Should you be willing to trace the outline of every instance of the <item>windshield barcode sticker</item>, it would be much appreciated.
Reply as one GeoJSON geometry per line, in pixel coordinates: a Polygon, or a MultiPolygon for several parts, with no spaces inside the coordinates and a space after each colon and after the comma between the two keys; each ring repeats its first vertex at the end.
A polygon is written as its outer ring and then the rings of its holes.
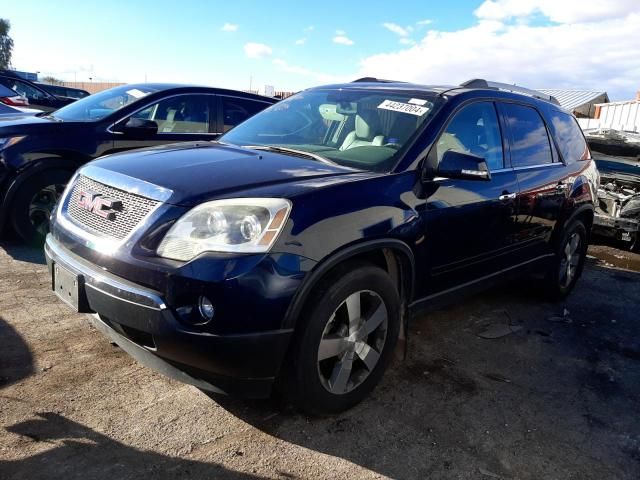
{"type": "Polygon", "coordinates": [[[125,92],[136,99],[142,98],[148,94],[147,92],[144,92],[138,89],[135,88],[127,91],[125,92]]]}
{"type": "Polygon", "coordinates": [[[412,104],[399,102],[388,100],[384,100],[377,108],[389,110],[404,113],[421,116],[428,112],[429,108],[412,104]]]}

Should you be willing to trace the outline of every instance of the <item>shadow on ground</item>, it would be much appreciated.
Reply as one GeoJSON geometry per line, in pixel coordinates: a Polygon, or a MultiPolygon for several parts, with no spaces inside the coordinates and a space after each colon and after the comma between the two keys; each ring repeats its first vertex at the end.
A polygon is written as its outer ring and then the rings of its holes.
{"type": "Polygon", "coordinates": [[[21,243],[16,240],[11,240],[9,241],[2,241],[0,244],[0,248],[4,249],[8,255],[12,257],[15,260],[37,264],[44,265],[46,264],[43,247],[44,246],[40,244],[32,246],[21,243]]]}
{"type": "Polygon", "coordinates": [[[0,389],[8,386],[32,374],[34,370],[32,355],[28,346],[19,333],[0,316],[0,389]]]}
{"type": "Polygon", "coordinates": [[[164,479],[189,478],[232,479],[245,480],[259,478],[253,475],[231,471],[217,464],[186,460],[132,448],[55,413],[48,412],[38,414],[37,418],[8,427],[7,431],[26,437],[35,442],[55,443],[55,447],[22,460],[0,461],[0,471],[4,478],[45,479],[57,478],[74,479],[109,478],[117,479],[126,478],[141,478],[164,479]]]}

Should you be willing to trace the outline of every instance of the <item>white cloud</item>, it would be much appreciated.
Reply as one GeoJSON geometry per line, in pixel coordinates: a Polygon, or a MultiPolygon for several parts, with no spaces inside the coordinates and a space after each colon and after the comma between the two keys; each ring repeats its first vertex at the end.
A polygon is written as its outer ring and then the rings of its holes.
{"type": "Polygon", "coordinates": [[[416,43],[414,40],[409,38],[404,37],[399,39],[399,43],[405,45],[415,45],[416,43]]]}
{"type": "Polygon", "coordinates": [[[246,56],[250,58],[263,58],[272,55],[272,48],[265,44],[249,42],[244,45],[244,51],[246,56]]]}
{"type": "Polygon", "coordinates": [[[227,32],[234,32],[238,30],[239,26],[238,24],[226,23],[221,27],[221,29],[222,31],[227,32]]]}
{"type": "Polygon", "coordinates": [[[628,14],[640,12],[640,3],[636,0],[497,0],[486,0],[473,12],[479,19],[500,20],[524,17],[539,13],[554,22],[563,23],[575,23],[589,21],[598,21],[623,17],[628,14]]]}
{"type": "Polygon", "coordinates": [[[324,83],[335,83],[348,81],[347,77],[343,76],[336,76],[314,71],[304,67],[290,64],[284,60],[276,57],[272,62],[275,66],[279,67],[283,71],[293,74],[305,77],[313,78],[315,82],[324,83]]]}
{"type": "Polygon", "coordinates": [[[297,45],[303,45],[305,44],[307,39],[306,38],[302,38],[295,41],[296,46],[297,45]]]}
{"type": "Polygon", "coordinates": [[[314,30],[315,28],[315,26],[314,25],[310,25],[306,27],[302,30],[306,33],[308,33],[314,30]]]}
{"type": "Polygon", "coordinates": [[[384,24],[383,22],[383,27],[401,37],[407,37],[413,29],[410,27],[403,27],[397,24],[389,22],[385,22],[384,24]]]}
{"type": "Polygon", "coordinates": [[[426,19],[416,22],[417,25],[429,25],[433,23],[433,20],[429,19],[426,19]]]}
{"type": "Polygon", "coordinates": [[[354,41],[347,37],[345,32],[341,30],[338,30],[332,40],[334,43],[344,45],[350,46],[354,44],[354,41]]]}
{"type": "MultiPolygon", "coordinates": [[[[537,88],[587,88],[607,90],[613,98],[630,98],[640,85],[640,16],[638,12],[622,17],[596,22],[569,23],[557,25],[535,26],[524,24],[505,24],[496,20],[481,19],[472,27],[451,32],[430,30],[418,45],[393,52],[377,54],[363,59],[357,76],[373,76],[383,78],[392,78],[430,84],[456,84],[471,78],[485,78],[537,88]]],[[[581,14],[585,18],[591,18],[583,7],[581,14]]]]}

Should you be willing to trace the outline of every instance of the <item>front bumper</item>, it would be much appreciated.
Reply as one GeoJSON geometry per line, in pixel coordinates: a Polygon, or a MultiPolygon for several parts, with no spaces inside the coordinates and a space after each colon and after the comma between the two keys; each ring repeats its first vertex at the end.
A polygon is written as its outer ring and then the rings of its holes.
{"type": "Polygon", "coordinates": [[[629,241],[637,235],[640,230],[640,221],[636,219],[620,217],[616,218],[606,215],[596,213],[594,220],[593,229],[596,234],[615,238],[619,240],[629,241]]]}
{"type": "Polygon", "coordinates": [[[206,390],[255,398],[268,396],[286,353],[292,334],[292,330],[273,330],[257,333],[218,335],[197,330],[180,322],[172,308],[168,306],[161,293],[138,285],[105,271],[74,254],[49,235],[45,245],[45,256],[53,279],[54,266],[58,265],[78,276],[80,286],[79,303],[81,311],[93,314],[91,318],[95,326],[141,363],[163,374],[206,390]]]}

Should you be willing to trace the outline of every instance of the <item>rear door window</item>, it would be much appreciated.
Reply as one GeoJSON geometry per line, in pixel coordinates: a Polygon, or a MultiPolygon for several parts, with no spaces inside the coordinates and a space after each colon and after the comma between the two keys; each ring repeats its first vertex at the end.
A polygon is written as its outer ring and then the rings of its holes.
{"type": "Polygon", "coordinates": [[[538,112],[533,108],[523,105],[504,103],[502,107],[506,123],[509,129],[511,157],[513,167],[523,167],[549,164],[553,163],[553,158],[550,141],[544,121],[538,112]]]}

